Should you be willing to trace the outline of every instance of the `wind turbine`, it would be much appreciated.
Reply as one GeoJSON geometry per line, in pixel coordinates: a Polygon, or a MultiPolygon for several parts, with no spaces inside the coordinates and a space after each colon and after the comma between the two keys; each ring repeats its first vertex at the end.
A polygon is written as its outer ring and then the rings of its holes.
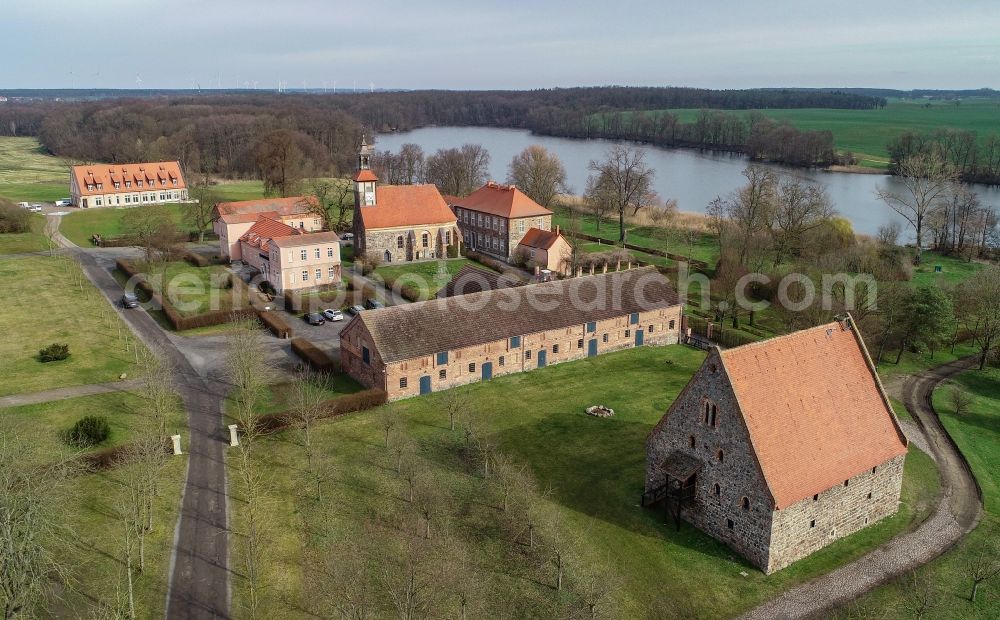
{"type": "Polygon", "coordinates": [[[136,85],[137,90],[142,88],[142,79],[140,74],[137,74],[135,79],[136,85]]]}
{"type": "Polygon", "coordinates": [[[374,82],[370,82],[370,92],[373,93],[374,91],[374,82]]]}

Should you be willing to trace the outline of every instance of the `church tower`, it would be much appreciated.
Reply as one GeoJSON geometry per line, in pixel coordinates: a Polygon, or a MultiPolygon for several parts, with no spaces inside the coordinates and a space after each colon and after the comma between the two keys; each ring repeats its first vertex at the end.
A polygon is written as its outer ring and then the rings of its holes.
{"type": "Polygon", "coordinates": [[[363,135],[358,157],[358,164],[356,174],[353,179],[353,183],[356,208],[376,205],[376,189],[377,177],[371,169],[371,159],[374,153],[374,145],[369,145],[363,135]]]}

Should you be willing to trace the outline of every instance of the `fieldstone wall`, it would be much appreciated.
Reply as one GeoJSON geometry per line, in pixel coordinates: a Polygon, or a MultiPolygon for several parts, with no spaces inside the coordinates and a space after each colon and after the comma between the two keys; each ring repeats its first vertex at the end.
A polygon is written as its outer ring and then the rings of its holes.
{"type": "Polygon", "coordinates": [[[363,232],[360,245],[366,254],[376,254],[383,260],[383,264],[442,258],[447,258],[447,247],[441,240],[442,231],[450,231],[452,241],[455,242],[458,234],[455,226],[448,224],[439,224],[409,229],[380,229],[368,230],[358,227],[363,232]],[[428,246],[423,248],[422,241],[422,235],[425,231],[429,235],[428,246]],[[398,237],[403,236],[403,247],[399,248],[398,237]],[[391,257],[390,261],[385,261],[385,254],[388,250],[391,257]],[[411,231],[413,236],[411,240],[411,231]]]}
{"type": "Polygon", "coordinates": [[[815,499],[809,498],[782,510],[775,510],[771,536],[771,551],[766,573],[779,570],[841,538],[845,537],[897,512],[902,483],[905,456],[899,456],[848,480],[846,486],[840,484],[818,494],[815,499]]]}
{"type": "Polygon", "coordinates": [[[694,499],[681,514],[684,520],[722,542],[763,570],[768,564],[773,502],[750,444],[749,435],[741,416],[731,387],[718,356],[717,350],[713,350],[682,392],[667,414],[654,429],[647,440],[647,467],[645,488],[649,491],[663,485],[665,480],[661,465],[674,449],[697,458],[702,464],[702,470],[697,474],[694,499]],[[716,410],[715,424],[711,424],[711,407],[714,403],[716,410]],[[705,421],[705,404],[709,403],[709,422],[705,421]],[[748,498],[748,509],[744,509],[743,497],[748,498]]]}

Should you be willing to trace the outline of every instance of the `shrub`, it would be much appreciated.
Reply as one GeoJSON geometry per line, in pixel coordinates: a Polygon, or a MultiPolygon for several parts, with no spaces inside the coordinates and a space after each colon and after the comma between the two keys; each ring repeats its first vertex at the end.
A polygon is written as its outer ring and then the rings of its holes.
{"type": "Polygon", "coordinates": [[[452,244],[447,246],[447,258],[457,258],[459,255],[459,248],[457,244],[452,244]]]}
{"type": "Polygon", "coordinates": [[[213,263],[210,259],[201,254],[186,250],[182,252],[182,259],[196,267],[203,268],[208,267],[213,263]]]}
{"type": "Polygon", "coordinates": [[[270,330],[274,335],[280,338],[289,338],[292,334],[292,328],[276,313],[268,311],[264,311],[259,314],[260,319],[266,328],[270,330]]]}
{"type": "Polygon", "coordinates": [[[291,348],[294,353],[315,370],[321,372],[331,372],[335,370],[335,365],[333,359],[307,339],[299,337],[291,339],[291,348]]]}
{"type": "Polygon", "coordinates": [[[53,343],[39,351],[39,359],[42,363],[48,362],[64,360],[68,358],[70,354],[68,345],[66,344],[53,343]]]}
{"type": "Polygon", "coordinates": [[[76,422],[72,428],[66,433],[66,440],[71,445],[80,448],[87,448],[101,444],[109,438],[111,430],[109,422],[105,416],[85,416],[76,422]]]}
{"type": "Polygon", "coordinates": [[[0,233],[20,233],[29,232],[31,225],[31,215],[27,210],[23,209],[4,199],[0,199],[0,233]]]}

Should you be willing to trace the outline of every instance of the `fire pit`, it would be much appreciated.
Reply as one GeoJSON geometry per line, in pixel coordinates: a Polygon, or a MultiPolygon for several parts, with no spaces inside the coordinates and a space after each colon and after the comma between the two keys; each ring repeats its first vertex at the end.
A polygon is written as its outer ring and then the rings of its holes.
{"type": "Polygon", "coordinates": [[[606,418],[610,417],[614,415],[614,410],[606,406],[602,405],[595,405],[587,408],[585,412],[589,415],[597,417],[606,418]]]}

